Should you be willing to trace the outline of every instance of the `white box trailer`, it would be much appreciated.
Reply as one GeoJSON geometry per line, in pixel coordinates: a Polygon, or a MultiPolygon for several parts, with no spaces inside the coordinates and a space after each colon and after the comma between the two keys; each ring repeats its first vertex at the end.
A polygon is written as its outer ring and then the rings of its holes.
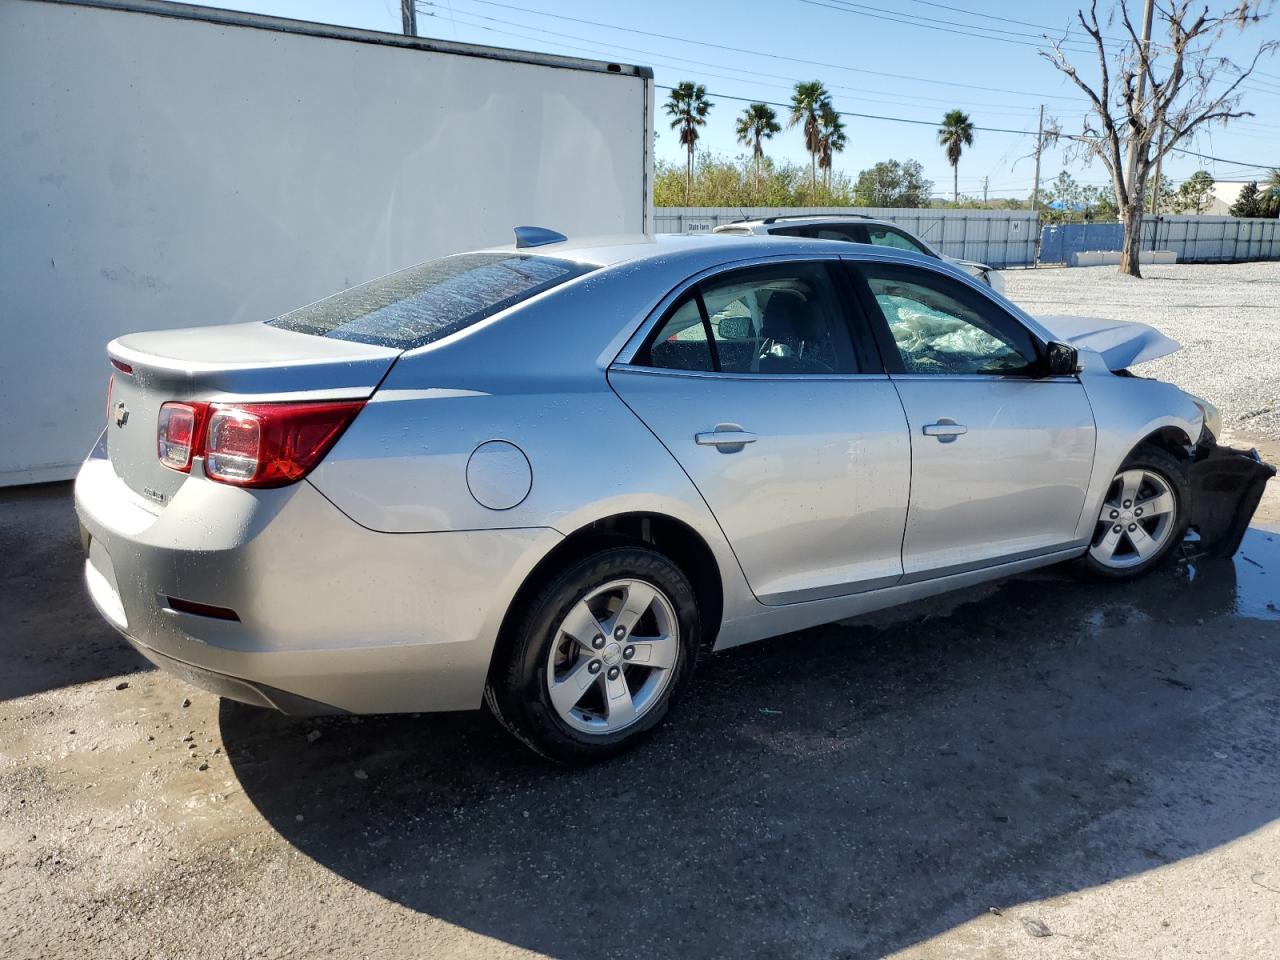
{"type": "Polygon", "coordinates": [[[0,474],[0,485],[69,478],[102,427],[106,384],[105,342],[128,331],[265,319],[348,286],[435,256],[511,240],[513,226],[536,223],[572,235],[652,231],[653,79],[647,68],[430,40],[147,0],[1,0],[0,5],[0,474]]]}

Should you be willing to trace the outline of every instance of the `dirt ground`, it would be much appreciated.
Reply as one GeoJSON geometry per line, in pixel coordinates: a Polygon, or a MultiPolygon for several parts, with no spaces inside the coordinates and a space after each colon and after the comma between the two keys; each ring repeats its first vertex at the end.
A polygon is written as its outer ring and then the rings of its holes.
{"type": "MultiPolygon", "coordinates": [[[[67,484],[0,492],[0,958],[255,957],[864,958],[1256,958],[1280,956],[1280,504],[1276,483],[1234,560],[1175,564],[1131,586],[1085,585],[1053,569],[896,612],[779,638],[706,659],[686,700],[652,741],[626,757],[586,770],[553,769],[525,752],[482,713],[309,721],[226,703],[149,668],[92,611],[80,583],[82,562],[67,484]]],[[[1247,436],[1276,461],[1280,443],[1247,436]]]]}

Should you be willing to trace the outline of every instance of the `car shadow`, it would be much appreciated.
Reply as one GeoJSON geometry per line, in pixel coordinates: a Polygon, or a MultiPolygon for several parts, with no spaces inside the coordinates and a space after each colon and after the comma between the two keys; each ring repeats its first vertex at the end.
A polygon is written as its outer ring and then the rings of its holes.
{"type": "Polygon", "coordinates": [[[152,668],[95,611],[83,584],[84,557],[79,546],[71,483],[57,483],[0,490],[0,665],[0,701],[152,668]]]}
{"type": "Polygon", "coordinates": [[[502,941],[563,958],[629,957],[866,956],[899,950],[996,908],[1080,890],[1205,852],[1280,817],[1280,760],[1273,747],[1280,714],[1280,623],[1266,579],[1280,577],[1280,535],[1252,529],[1235,561],[1179,565],[1130,585],[1089,585],[1052,571],[912,608],[910,616],[837,624],[708,657],[684,702],[651,740],[627,756],[587,769],[553,768],[526,752],[483,714],[300,721],[225,702],[219,714],[223,743],[246,795],[295,848],[351,882],[407,907],[502,941]]]}

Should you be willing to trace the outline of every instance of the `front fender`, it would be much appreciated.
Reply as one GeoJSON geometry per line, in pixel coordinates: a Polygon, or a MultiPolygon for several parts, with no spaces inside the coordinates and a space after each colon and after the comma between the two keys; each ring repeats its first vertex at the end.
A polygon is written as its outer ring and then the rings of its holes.
{"type": "Polygon", "coordinates": [[[1081,379],[1092,407],[1097,431],[1094,462],[1089,489],[1077,528],[1077,539],[1086,540],[1092,536],[1094,523],[1106,492],[1124,460],[1145,439],[1163,430],[1174,429],[1181,435],[1189,450],[1203,429],[1203,416],[1190,397],[1178,388],[1160,381],[1112,374],[1095,354],[1093,364],[1086,359],[1081,379]]]}

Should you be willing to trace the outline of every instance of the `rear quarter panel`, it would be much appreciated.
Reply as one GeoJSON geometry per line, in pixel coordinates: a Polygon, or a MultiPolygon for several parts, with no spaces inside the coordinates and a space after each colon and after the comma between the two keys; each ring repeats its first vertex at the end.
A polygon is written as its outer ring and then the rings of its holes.
{"type": "Polygon", "coordinates": [[[725,616],[741,615],[755,604],[732,551],[697,489],[662,445],[608,386],[606,368],[660,297],[678,281],[684,268],[656,266],[641,283],[638,268],[628,266],[592,275],[452,337],[403,356],[368,405],[309,479],[320,491],[352,519],[371,530],[394,533],[546,527],[568,535],[600,519],[624,513],[653,512],[681,520],[701,536],[717,559],[725,592],[725,616]],[[532,479],[526,496],[508,509],[490,509],[477,500],[468,481],[468,463],[479,446],[498,439],[522,451],[532,479]]]}

